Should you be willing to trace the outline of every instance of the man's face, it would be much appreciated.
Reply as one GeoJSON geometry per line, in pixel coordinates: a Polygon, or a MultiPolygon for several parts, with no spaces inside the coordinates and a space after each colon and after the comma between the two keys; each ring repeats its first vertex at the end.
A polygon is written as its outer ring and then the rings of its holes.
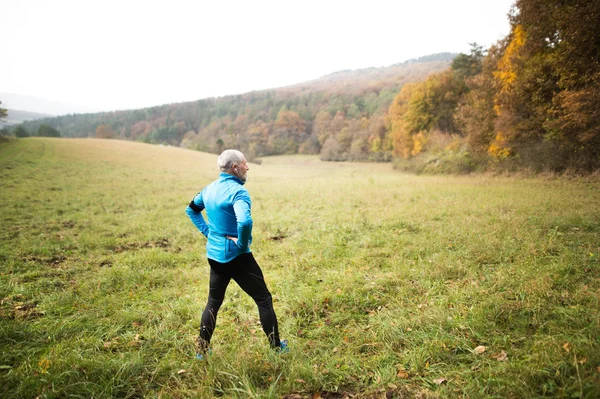
{"type": "Polygon", "coordinates": [[[247,181],[247,172],[249,169],[246,159],[244,158],[242,162],[238,164],[233,166],[233,171],[236,177],[245,182],[247,181]]]}

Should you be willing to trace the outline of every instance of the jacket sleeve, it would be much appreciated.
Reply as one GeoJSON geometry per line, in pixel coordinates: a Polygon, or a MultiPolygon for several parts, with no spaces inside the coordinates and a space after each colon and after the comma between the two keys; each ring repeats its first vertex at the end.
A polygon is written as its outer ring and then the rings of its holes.
{"type": "Polygon", "coordinates": [[[201,212],[205,209],[203,201],[202,191],[195,196],[186,209],[186,213],[193,223],[204,236],[208,238],[209,232],[209,228],[201,212]]]}
{"type": "Polygon", "coordinates": [[[235,213],[237,224],[237,237],[238,239],[237,244],[240,249],[245,252],[249,249],[252,228],[251,205],[250,199],[247,195],[241,196],[234,202],[233,207],[235,213]]]}

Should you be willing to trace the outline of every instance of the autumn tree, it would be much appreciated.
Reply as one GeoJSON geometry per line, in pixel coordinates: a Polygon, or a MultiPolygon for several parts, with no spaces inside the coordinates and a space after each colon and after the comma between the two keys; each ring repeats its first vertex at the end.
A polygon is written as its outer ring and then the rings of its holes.
{"type": "Polygon", "coordinates": [[[103,124],[102,125],[98,125],[96,129],[95,136],[96,138],[107,139],[113,139],[117,137],[117,135],[113,128],[109,125],[103,124]]]}
{"type": "Polygon", "coordinates": [[[395,98],[389,108],[386,119],[389,135],[392,141],[395,155],[400,156],[406,159],[410,158],[414,145],[414,141],[413,137],[414,133],[407,124],[406,117],[409,108],[408,103],[413,93],[417,90],[418,84],[406,84],[395,98]]]}
{"type": "Polygon", "coordinates": [[[303,142],[308,136],[306,129],[306,123],[296,112],[287,110],[287,107],[283,107],[278,114],[277,118],[270,133],[268,145],[272,154],[292,154],[297,153],[301,142],[303,142]]]}
{"type": "Polygon", "coordinates": [[[430,132],[434,130],[449,134],[455,134],[459,132],[455,122],[454,114],[462,95],[466,90],[466,86],[459,76],[450,69],[444,72],[430,75],[424,82],[404,86],[393,102],[388,111],[388,123],[396,154],[407,159],[421,152],[430,132]]]}
{"type": "Polygon", "coordinates": [[[488,52],[486,57],[482,59],[481,72],[474,76],[469,77],[465,80],[468,90],[463,96],[454,115],[456,125],[466,138],[469,148],[474,155],[482,161],[487,157],[491,142],[495,139],[495,129],[496,113],[494,109],[494,97],[496,93],[495,79],[493,73],[496,70],[498,59],[501,55],[501,48],[497,46],[492,46],[488,52]]]}
{"type": "Polygon", "coordinates": [[[566,167],[587,170],[600,168],[600,86],[600,2],[594,1],[575,0],[567,2],[556,0],[543,1],[539,0],[519,0],[516,4],[520,11],[514,18],[515,23],[522,24],[528,41],[525,46],[532,56],[531,66],[526,72],[534,74],[538,92],[542,91],[550,106],[542,108],[540,117],[544,131],[544,139],[554,143],[552,152],[557,153],[552,160],[566,167]],[[540,66],[533,62],[541,58],[540,66]]]}

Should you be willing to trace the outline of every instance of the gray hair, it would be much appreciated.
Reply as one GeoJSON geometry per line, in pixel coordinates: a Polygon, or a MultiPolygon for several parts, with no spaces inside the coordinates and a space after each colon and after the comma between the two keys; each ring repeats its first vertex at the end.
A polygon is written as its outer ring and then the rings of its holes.
{"type": "Polygon", "coordinates": [[[226,172],[231,169],[234,164],[238,164],[242,163],[245,158],[244,156],[239,150],[229,149],[222,152],[218,158],[217,163],[219,168],[221,172],[226,172]]]}

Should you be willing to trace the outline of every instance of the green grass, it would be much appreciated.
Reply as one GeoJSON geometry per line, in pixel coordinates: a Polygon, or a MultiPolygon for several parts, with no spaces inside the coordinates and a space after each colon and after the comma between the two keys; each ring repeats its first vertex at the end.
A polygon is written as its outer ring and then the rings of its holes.
{"type": "Polygon", "coordinates": [[[213,353],[207,363],[193,358],[193,342],[207,294],[208,272],[203,240],[183,211],[196,192],[217,176],[216,156],[173,148],[118,141],[53,139],[23,139],[0,143],[0,302],[0,385],[5,398],[119,397],[204,398],[238,398],[389,397],[453,398],[600,397],[600,185],[597,178],[576,179],[518,178],[482,176],[452,177],[413,176],[393,171],[390,164],[320,163],[315,157],[268,157],[259,165],[250,164],[248,188],[253,199],[254,237],[253,250],[273,294],[282,336],[290,341],[291,352],[282,356],[272,353],[261,330],[255,305],[234,283],[230,286],[213,340],[213,353]],[[474,348],[483,345],[486,351],[476,355],[474,348]]]}

